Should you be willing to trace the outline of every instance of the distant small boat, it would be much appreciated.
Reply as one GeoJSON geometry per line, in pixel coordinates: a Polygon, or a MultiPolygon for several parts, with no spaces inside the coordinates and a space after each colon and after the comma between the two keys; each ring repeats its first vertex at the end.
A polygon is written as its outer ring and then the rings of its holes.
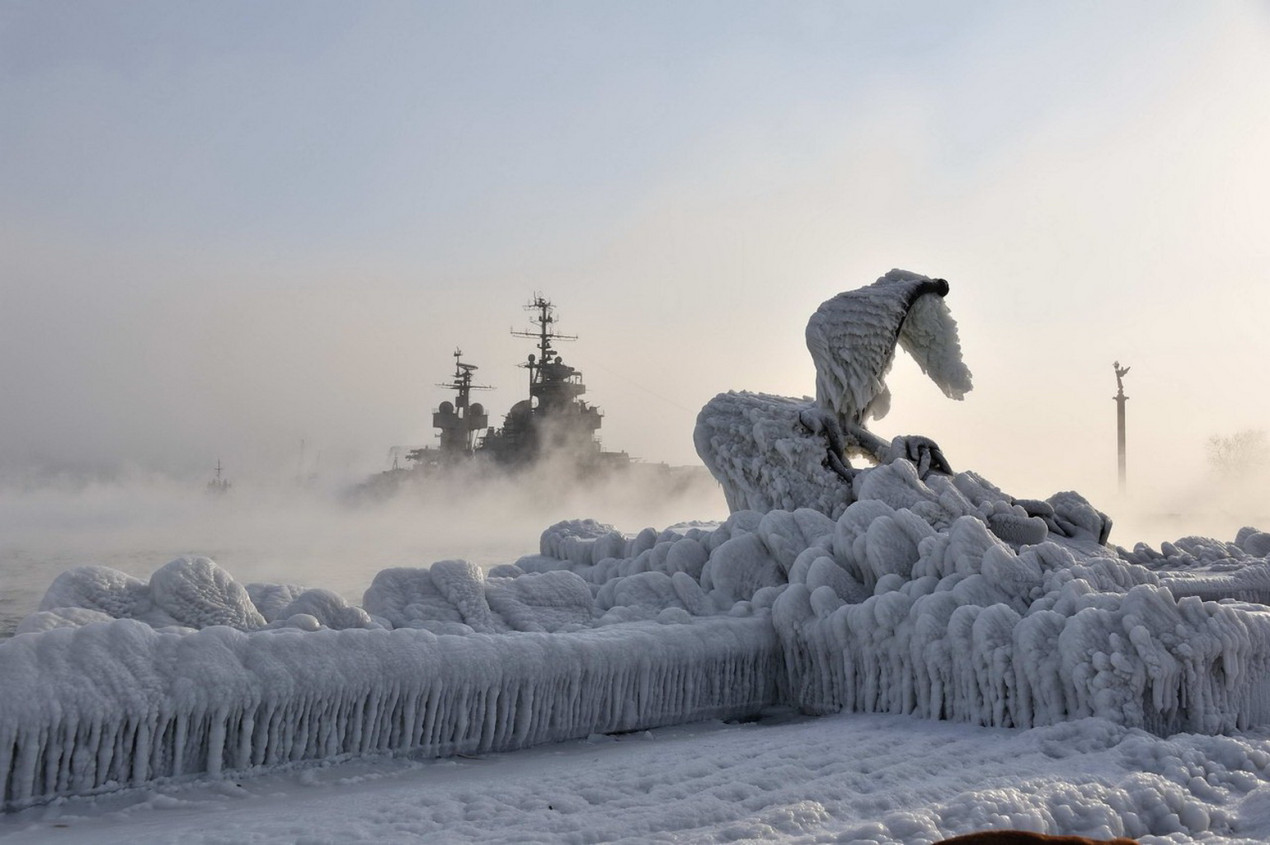
{"type": "Polygon", "coordinates": [[[223,469],[219,458],[215,470],[216,474],[214,479],[208,482],[206,492],[212,495],[222,495],[228,492],[231,485],[230,481],[222,476],[223,469]]]}

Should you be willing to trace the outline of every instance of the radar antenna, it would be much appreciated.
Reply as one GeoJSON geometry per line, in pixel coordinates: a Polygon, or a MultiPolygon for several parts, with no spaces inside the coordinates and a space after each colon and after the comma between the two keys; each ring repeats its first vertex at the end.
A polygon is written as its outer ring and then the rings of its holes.
{"type": "Polygon", "coordinates": [[[456,347],[453,356],[455,360],[455,372],[450,383],[437,383],[436,386],[456,391],[455,409],[465,409],[469,407],[469,399],[471,390],[493,390],[493,386],[472,384],[473,374],[479,368],[477,365],[461,362],[462,350],[456,347]]]}
{"type": "MultiPolygon", "coordinates": [[[[494,388],[487,385],[473,384],[473,374],[479,367],[462,361],[462,349],[456,348],[453,354],[455,361],[454,375],[449,383],[441,383],[436,386],[455,390],[455,403],[443,402],[433,415],[433,426],[440,431],[440,458],[445,461],[454,461],[464,458],[470,458],[474,454],[476,435],[488,425],[488,417],[482,405],[470,403],[470,393],[474,390],[489,390],[494,388]]],[[[415,461],[426,459],[428,452],[425,448],[409,452],[407,458],[415,461]]]]}
{"type": "MultiPolygon", "coordinates": [[[[576,335],[564,335],[553,330],[552,326],[556,321],[554,305],[540,293],[535,293],[532,302],[523,307],[528,311],[537,311],[537,315],[531,318],[531,322],[538,327],[538,332],[511,330],[513,336],[538,340],[538,363],[550,363],[558,354],[552,346],[552,340],[574,341],[578,339],[576,335]]],[[[534,359],[531,355],[528,364],[522,365],[531,370],[531,383],[534,379],[534,359]]]]}

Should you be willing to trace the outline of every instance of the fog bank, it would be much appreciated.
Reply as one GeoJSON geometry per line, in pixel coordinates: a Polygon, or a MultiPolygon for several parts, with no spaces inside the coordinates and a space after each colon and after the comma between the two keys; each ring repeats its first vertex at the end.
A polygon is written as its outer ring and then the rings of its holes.
{"type": "Polygon", "coordinates": [[[242,583],[257,581],[327,588],[357,603],[376,572],[391,566],[427,566],[438,560],[462,558],[487,567],[538,552],[541,531],[562,519],[597,518],[626,533],[688,520],[718,520],[727,516],[722,494],[711,480],[674,491],[617,477],[585,486],[545,471],[532,477],[491,479],[478,484],[431,483],[407,487],[391,498],[349,500],[350,480],[302,485],[291,479],[236,481],[224,495],[207,494],[204,484],[151,475],[87,481],[64,479],[37,484],[0,481],[0,631],[10,630],[17,619],[34,610],[44,590],[60,572],[77,565],[100,564],[143,578],[179,555],[208,555],[242,583]]]}

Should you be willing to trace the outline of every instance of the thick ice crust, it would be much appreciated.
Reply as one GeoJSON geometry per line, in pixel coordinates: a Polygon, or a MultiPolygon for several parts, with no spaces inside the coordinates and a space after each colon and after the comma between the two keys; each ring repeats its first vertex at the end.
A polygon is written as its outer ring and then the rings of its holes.
{"type": "Polygon", "coordinates": [[[854,498],[849,481],[834,471],[829,462],[830,438],[824,431],[813,431],[807,426],[808,413],[817,407],[812,401],[740,391],[717,395],[703,408],[698,417],[693,436],[698,454],[722,488],[730,510],[794,510],[801,507],[810,507],[832,517],[839,515],[854,498]]]}
{"type": "Polygon", "coordinates": [[[716,618],[681,626],[633,625],[562,635],[537,634],[438,636],[423,630],[358,630],[248,634],[221,626],[187,634],[157,632],[139,621],[121,620],[16,637],[0,648],[0,793],[6,810],[69,795],[80,795],[143,784],[156,779],[252,770],[348,756],[406,752],[429,756],[511,750],[535,744],[702,719],[744,717],[776,702],[780,657],[773,629],[762,619],[716,618]]]}

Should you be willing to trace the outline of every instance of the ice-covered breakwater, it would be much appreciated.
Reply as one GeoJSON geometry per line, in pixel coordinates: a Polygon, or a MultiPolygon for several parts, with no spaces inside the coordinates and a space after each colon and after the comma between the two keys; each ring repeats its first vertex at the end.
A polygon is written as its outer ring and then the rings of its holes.
{"type": "MultiPolygon", "coordinates": [[[[961,514],[940,531],[908,511],[874,500],[852,504],[820,547],[804,554],[790,574],[790,584],[773,606],[774,622],[785,651],[791,699],[808,712],[846,710],[904,713],[990,725],[1024,727],[1095,715],[1162,733],[1181,731],[1221,732],[1267,723],[1270,686],[1270,607],[1199,600],[1185,587],[1207,583],[1201,572],[1165,581],[1147,568],[1127,563],[1110,550],[1100,553],[1055,541],[1015,547],[993,534],[988,520],[961,514]]],[[[1266,571],[1266,561],[1244,559],[1244,566],[1266,571]]]]}
{"type": "MultiPolygon", "coordinates": [[[[1004,727],[1027,727],[1093,715],[1166,734],[1182,730],[1216,733],[1270,723],[1270,610],[1231,585],[1266,583],[1270,535],[1245,529],[1233,544],[1192,538],[1156,551],[1140,544],[1132,552],[1104,544],[1110,522],[1081,497],[1067,491],[1043,501],[1017,500],[973,473],[919,477],[912,461],[900,460],[856,475],[852,501],[836,520],[812,509],[735,512],[705,543],[713,549],[697,580],[706,606],[727,613],[769,615],[783,651],[782,700],[812,714],[843,710],[901,713],[1004,727]]],[[[674,596],[675,578],[660,571],[674,544],[658,544],[629,560],[603,559],[595,538],[561,525],[543,538],[555,560],[568,560],[573,570],[606,583],[600,594],[619,594],[635,578],[648,595],[674,596]]]]}
{"type": "Polygon", "coordinates": [[[731,508],[771,512],[809,507],[836,520],[832,529],[810,539],[786,573],[787,584],[772,604],[773,622],[785,651],[789,699],[810,712],[853,710],[911,713],[988,725],[1027,726],[1093,714],[1158,731],[1224,731],[1266,721],[1270,624],[1264,605],[1204,602],[1221,598],[1262,602],[1270,597],[1270,536],[1247,528],[1232,545],[1190,538],[1157,551],[1139,545],[1131,553],[1107,546],[1112,521],[1076,493],[1060,493],[1044,501],[1015,499],[972,473],[954,473],[938,444],[925,436],[878,437],[866,423],[885,417],[891,399],[885,380],[898,346],[904,348],[947,396],[959,400],[972,388],[943,281],[896,268],[866,287],[838,294],[820,305],[807,324],[805,337],[816,373],[816,397],[799,399],[744,392],[721,393],[704,406],[693,434],[697,451],[723,487],[731,508]],[[854,468],[848,459],[861,454],[877,468],[854,468]]]}
{"type": "MultiPolygon", "coordinates": [[[[730,617],[700,603],[695,617],[678,598],[648,596],[634,576],[615,592],[570,570],[567,561],[536,556],[486,572],[461,560],[381,571],[358,607],[325,590],[277,584],[240,584],[208,558],[174,559],[145,581],[98,565],[69,570],[53,582],[40,606],[0,648],[0,797],[8,810],[62,796],[111,790],[161,779],[253,770],[346,756],[402,752],[432,756],[518,748],[599,733],[642,729],[696,719],[745,717],[779,701],[780,649],[769,621],[761,616],[730,617]]],[[[656,547],[664,565],[701,574],[717,531],[644,532],[630,539],[585,521],[547,532],[545,546],[560,536],[587,536],[586,550],[606,549],[622,557],[621,572],[632,575],[656,547]]]]}
{"type": "Polygon", "coordinates": [[[145,582],[98,566],[69,571],[51,585],[43,606],[0,651],[0,784],[6,808],[175,777],[253,770],[343,756],[405,752],[431,755],[520,748],[536,743],[711,717],[737,717],[783,702],[813,713],[849,710],[906,713],[989,725],[1025,727],[1092,715],[1150,729],[1216,732],[1269,723],[1266,664],[1270,649],[1270,612],[1258,604],[1203,601],[1183,587],[1270,569],[1260,550],[1270,536],[1248,531],[1233,544],[1193,540],[1132,552],[1097,543],[1104,518],[1074,493],[1022,505],[971,472],[922,480],[907,460],[861,473],[857,498],[835,519],[812,509],[737,512],[721,525],[644,531],[630,538],[592,521],[562,523],[544,531],[540,553],[485,573],[460,561],[382,571],[358,608],[327,592],[284,585],[241,585],[205,557],[172,561],[145,582]],[[1003,540],[1032,519],[1048,533],[1039,544],[1003,540]]]}
{"type": "Polygon", "coordinates": [[[775,701],[780,656],[772,629],[760,619],[720,619],[689,626],[635,625],[564,634],[438,636],[422,629],[242,632],[221,625],[188,634],[161,633],[138,621],[122,620],[18,636],[0,646],[0,793],[8,810],[64,795],[87,794],[183,776],[264,769],[305,761],[400,752],[432,756],[514,749],[602,732],[628,731],[699,719],[752,715],[775,701]]]}

